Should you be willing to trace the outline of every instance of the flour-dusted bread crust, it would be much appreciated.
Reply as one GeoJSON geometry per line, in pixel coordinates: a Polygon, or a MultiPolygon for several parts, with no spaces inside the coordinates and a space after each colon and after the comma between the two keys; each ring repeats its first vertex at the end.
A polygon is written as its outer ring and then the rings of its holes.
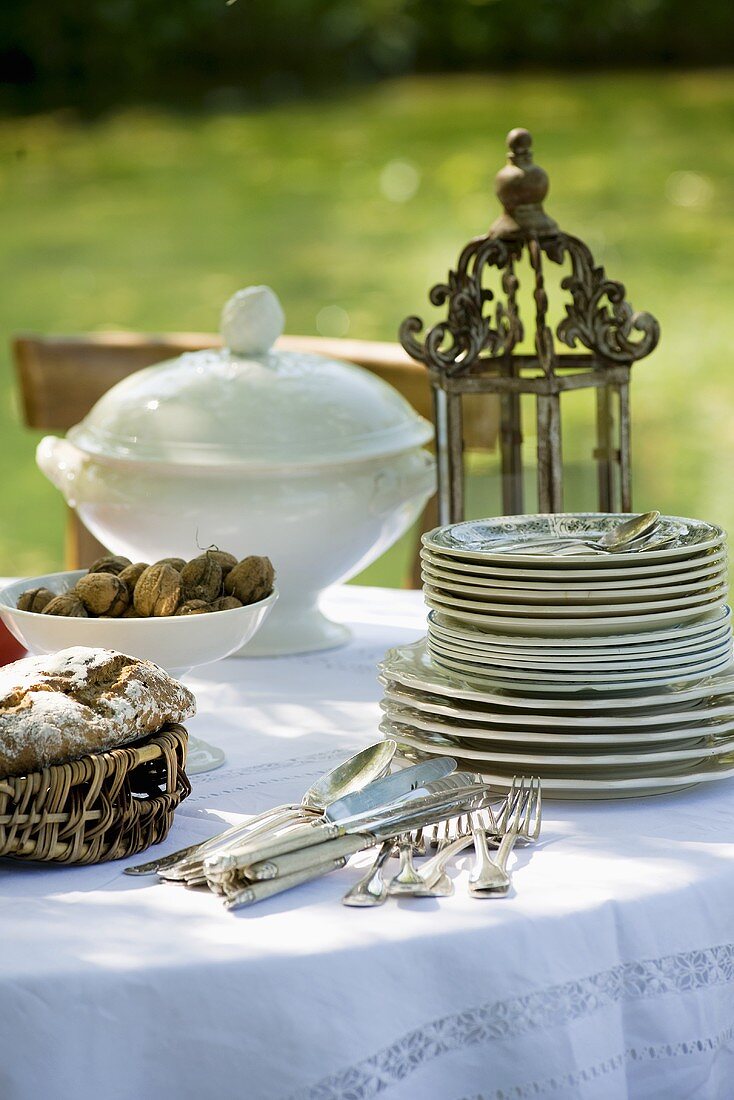
{"type": "Polygon", "coordinates": [[[0,669],[0,776],[22,775],[52,764],[64,763],[92,752],[118,747],[158,730],[168,722],[181,722],[195,713],[195,699],[191,692],[156,665],[109,650],[75,647],[50,655],[24,659],[0,669]]]}

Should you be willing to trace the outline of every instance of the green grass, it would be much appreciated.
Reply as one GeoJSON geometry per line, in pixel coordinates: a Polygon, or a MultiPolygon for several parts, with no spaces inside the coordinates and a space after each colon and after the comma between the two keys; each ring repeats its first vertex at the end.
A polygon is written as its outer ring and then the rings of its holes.
{"type": "MultiPolygon", "coordinates": [[[[623,279],[634,307],[655,313],[663,334],[656,354],[635,368],[633,394],[636,506],[707,517],[734,527],[734,495],[730,487],[734,450],[734,371],[730,353],[734,283],[734,147],[727,139],[734,123],[734,72],[732,73],[409,79],[328,102],[291,105],[259,113],[179,117],[152,110],[127,113],[87,126],[64,114],[0,121],[0,252],[2,256],[0,412],[1,504],[0,573],[37,572],[62,562],[63,509],[58,495],[34,468],[35,436],[21,427],[6,343],[15,330],[70,332],[107,328],[212,330],[225,297],[253,281],[272,284],[285,302],[289,331],[339,334],[346,315],[352,337],[393,339],[402,317],[415,311],[430,316],[426,290],[445,275],[466,239],[486,229],[498,211],[490,181],[502,161],[504,132],[520,123],[535,132],[536,158],[551,174],[548,210],[568,230],[586,239],[611,276],[623,279]]],[[[567,416],[568,508],[594,507],[589,409],[578,399],[567,416]]],[[[490,455],[471,487],[472,511],[497,509],[496,464],[490,455]]],[[[405,543],[364,574],[365,580],[399,583],[406,559],[405,543]]]]}

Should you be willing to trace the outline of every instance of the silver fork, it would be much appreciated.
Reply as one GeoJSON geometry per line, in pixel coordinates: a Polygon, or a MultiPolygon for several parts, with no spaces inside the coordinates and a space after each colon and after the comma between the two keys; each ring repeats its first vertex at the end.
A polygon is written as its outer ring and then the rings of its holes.
{"type": "MultiPolygon", "coordinates": [[[[471,874],[469,887],[472,897],[483,898],[507,895],[511,885],[511,877],[507,870],[507,862],[516,842],[521,839],[526,843],[536,842],[540,832],[542,809],[542,798],[540,780],[535,777],[527,780],[514,778],[505,809],[500,820],[500,831],[502,835],[497,853],[491,867],[486,867],[486,875],[482,875],[477,867],[471,874]]],[[[486,845],[486,833],[484,839],[486,845]]]]}
{"type": "MultiPolygon", "coordinates": [[[[462,815],[452,823],[453,839],[445,839],[439,846],[437,853],[423,864],[418,872],[418,880],[415,884],[397,883],[394,878],[387,887],[390,895],[422,897],[444,897],[453,893],[453,884],[444,871],[451,858],[470,846],[474,842],[470,826],[470,815],[462,815]]],[[[499,826],[490,807],[486,807],[487,823],[487,830],[494,835],[498,832],[499,826]]]]}
{"type": "Polygon", "coordinates": [[[398,892],[392,887],[410,887],[423,883],[413,863],[414,841],[410,834],[404,834],[398,838],[398,852],[400,860],[400,866],[397,874],[392,880],[389,887],[389,892],[398,892]]]}
{"type": "Polygon", "coordinates": [[[372,907],[383,904],[388,898],[388,888],[383,876],[383,867],[392,854],[394,846],[394,839],[389,839],[384,841],[374,862],[365,874],[342,898],[342,903],[347,906],[362,907],[372,907]]]}

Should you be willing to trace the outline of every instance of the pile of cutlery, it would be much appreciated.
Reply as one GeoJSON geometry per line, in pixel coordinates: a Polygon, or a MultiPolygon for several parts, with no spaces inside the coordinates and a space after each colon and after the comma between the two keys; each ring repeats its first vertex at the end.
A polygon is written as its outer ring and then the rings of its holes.
{"type": "Polygon", "coordinates": [[[390,896],[445,896],[454,891],[445,869],[451,857],[474,845],[475,865],[470,877],[470,892],[477,897],[503,896],[511,886],[506,864],[515,843],[528,844],[537,839],[540,827],[540,786],[538,780],[517,780],[498,807],[496,793],[476,775],[458,770],[456,761],[449,757],[430,760],[389,773],[396,750],[395,741],[386,740],[367,747],[318,780],[306,791],[300,804],[277,807],[200,844],[144,864],[126,868],[128,875],[157,875],[160,879],[192,887],[203,886],[222,896],[228,910],[250,905],[343,867],[351,855],[380,844],[374,867],[343,899],[348,906],[378,905],[390,896]],[[401,859],[398,873],[388,880],[383,868],[395,853],[401,859]],[[413,858],[432,846],[438,850],[417,870],[413,858]],[[498,848],[494,859],[490,854],[491,847],[498,848]]]}

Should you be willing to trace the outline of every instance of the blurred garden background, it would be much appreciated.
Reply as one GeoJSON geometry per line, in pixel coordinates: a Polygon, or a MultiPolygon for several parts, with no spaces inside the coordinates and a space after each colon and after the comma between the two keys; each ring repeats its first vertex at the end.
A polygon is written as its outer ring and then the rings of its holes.
{"type": "MultiPolygon", "coordinates": [[[[632,304],[659,317],[662,343],[632,374],[635,505],[714,519],[734,531],[734,372],[730,347],[734,326],[734,68],[734,16],[728,3],[713,2],[692,11],[677,0],[609,0],[602,7],[575,0],[294,0],[182,0],[166,5],[146,0],[7,0],[0,11],[0,456],[1,470],[0,574],[28,574],[62,566],[63,502],[34,466],[35,435],[21,426],[9,353],[12,332],[215,330],[222,302],[241,285],[266,282],[278,290],[292,332],[392,340],[405,314],[430,315],[426,291],[446,274],[467,239],[486,230],[498,211],[491,180],[504,159],[504,133],[519,124],[533,131],[536,159],[551,175],[547,209],[564,228],[586,240],[611,277],[623,280],[632,304]]],[[[570,411],[566,441],[569,508],[594,507],[590,409],[570,411]]],[[[470,502],[474,514],[496,509],[495,455],[476,462],[470,502]]],[[[361,577],[373,583],[401,583],[409,547],[404,542],[361,577]]]]}

